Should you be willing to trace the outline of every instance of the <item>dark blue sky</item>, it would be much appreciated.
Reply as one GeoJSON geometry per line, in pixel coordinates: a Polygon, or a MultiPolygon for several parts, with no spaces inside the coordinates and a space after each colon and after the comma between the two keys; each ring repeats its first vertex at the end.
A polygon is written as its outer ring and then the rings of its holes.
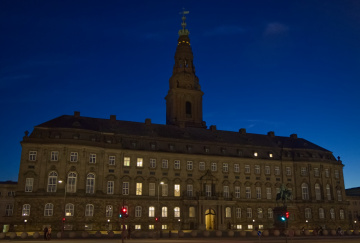
{"type": "Polygon", "coordinates": [[[203,92],[203,116],[208,125],[216,125],[218,129],[236,131],[240,128],[246,128],[249,133],[265,134],[274,130],[276,135],[287,136],[294,133],[331,151],[343,161],[346,188],[360,186],[358,177],[360,152],[360,1],[340,0],[264,1],[221,1],[201,0],[193,1],[157,0],[113,1],[71,0],[33,1],[1,0],[0,5],[0,105],[1,112],[0,141],[0,180],[17,180],[21,149],[20,142],[26,130],[32,131],[34,126],[61,115],[80,111],[82,116],[107,118],[114,113],[119,120],[142,121],[150,117],[154,123],[165,124],[165,98],[168,88],[168,81],[171,76],[181,19],[179,13],[183,7],[190,11],[187,19],[196,70],[203,92]]]}

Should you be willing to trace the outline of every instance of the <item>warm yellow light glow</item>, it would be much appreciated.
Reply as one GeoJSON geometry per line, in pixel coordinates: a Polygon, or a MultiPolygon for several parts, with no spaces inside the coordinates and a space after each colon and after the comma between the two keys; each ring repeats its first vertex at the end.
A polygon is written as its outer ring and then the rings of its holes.
{"type": "Polygon", "coordinates": [[[272,158],[273,156],[272,152],[271,154],[270,152],[269,157],[272,158]]]}
{"type": "Polygon", "coordinates": [[[256,152],[254,152],[254,156],[257,157],[258,155],[258,153],[256,152]]]}

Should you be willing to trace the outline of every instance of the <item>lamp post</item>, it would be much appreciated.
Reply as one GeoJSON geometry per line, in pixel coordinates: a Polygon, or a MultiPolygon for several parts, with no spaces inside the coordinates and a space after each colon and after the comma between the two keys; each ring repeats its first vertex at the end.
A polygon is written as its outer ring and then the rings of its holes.
{"type": "Polygon", "coordinates": [[[253,229],[251,230],[255,230],[255,219],[252,220],[253,224],[253,229]]]}
{"type": "Polygon", "coordinates": [[[357,224],[356,226],[357,222],[356,219],[354,222],[354,231],[357,227],[356,228],[357,224]]]}
{"type": "Polygon", "coordinates": [[[26,229],[27,219],[24,219],[24,230],[26,233],[26,229]]]}
{"type": "Polygon", "coordinates": [[[62,220],[62,232],[61,237],[63,237],[64,231],[64,227],[66,216],[66,197],[67,189],[67,185],[66,181],[60,180],[57,182],[61,184],[64,182],[64,212],[63,216],[64,216],[62,220]]]}
{"type": "Polygon", "coordinates": [[[160,201],[159,202],[160,192],[160,185],[162,185],[165,183],[162,181],[161,180],[158,184],[157,192],[158,196],[158,216],[159,214],[158,221],[159,226],[158,224],[159,235],[161,238],[161,232],[162,234],[161,227],[160,218],[161,214],[160,201]]]}
{"type": "Polygon", "coordinates": [[[308,225],[309,221],[308,220],[304,221],[306,222],[307,229],[308,229],[308,225]]]}
{"type": "Polygon", "coordinates": [[[109,233],[110,230],[110,219],[107,219],[107,229],[109,233]]]}

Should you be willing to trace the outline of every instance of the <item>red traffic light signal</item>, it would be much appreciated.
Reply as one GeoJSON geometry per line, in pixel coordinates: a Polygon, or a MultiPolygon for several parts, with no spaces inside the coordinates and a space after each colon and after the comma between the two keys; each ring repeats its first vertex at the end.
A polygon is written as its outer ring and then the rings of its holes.
{"type": "Polygon", "coordinates": [[[127,208],[123,207],[122,209],[122,213],[123,215],[127,214],[127,208]]]}
{"type": "Polygon", "coordinates": [[[288,220],[289,217],[289,212],[285,212],[287,213],[285,215],[288,220]]]}
{"type": "Polygon", "coordinates": [[[62,222],[65,222],[66,218],[64,216],[62,219],[62,222]]]}
{"type": "Polygon", "coordinates": [[[156,216],[155,221],[158,221],[160,219],[157,217],[156,216]]]}

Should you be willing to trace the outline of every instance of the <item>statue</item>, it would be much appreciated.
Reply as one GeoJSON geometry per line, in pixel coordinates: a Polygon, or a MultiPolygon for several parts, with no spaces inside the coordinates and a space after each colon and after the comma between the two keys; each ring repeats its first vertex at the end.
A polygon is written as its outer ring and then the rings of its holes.
{"type": "Polygon", "coordinates": [[[282,200],[283,206],[286,206],[287,201],[290,199],[292,192],[286,188],[286,186],[282,184],[280,188],[280,192],[278,193],[276,197],[276,201],[281,200],[282,200]]]}

